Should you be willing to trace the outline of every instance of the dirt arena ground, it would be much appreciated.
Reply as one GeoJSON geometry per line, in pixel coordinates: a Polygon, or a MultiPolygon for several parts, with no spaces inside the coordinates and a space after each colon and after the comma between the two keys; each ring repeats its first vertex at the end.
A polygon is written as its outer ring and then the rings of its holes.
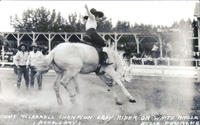
{"type": "MultiPolygon", "coordinates": [[[[60,107],[57,103],[54,91],[52,87],[55,76],[52,74],[44,75],[43,82],[43,88],[41,91],[37,90],[37,83],[34,89],[25,90],[24,80],[20,89],[17,89],[16,82],[17,77],[12,71],[0,70],[1,87],[0,102],[0,125],[99,125],[103,124],[110,125],[134,125],[167,124],[166,122],[178,122],[198,121],[199,119],[195,118],[191,118],[191,116],[199,116],[200,103],[199,90],[199,84],[190,79],[176,78],[166,78],[162,79],[158,77],[133,77],[130,83],[124,83],[126,87],[136,100],[138,103],[129,103],[125,97],[121,93],[120,89],[117,87],[117,92],[119,93],[120,97],[124,104],[120,106],[116,105],[112,96],[105,84],[95,75],[80,75],[78,81],[80,88],[80,93],[76,98],[75,102],[71,103],[67,92],[61,86],[61,95],[64,104],[60,107]],[[190,116],[189,118],[181,118],[184,116],[190,116]]],[[[71,90],[74,92],[73,85],[70,85],[71,90]]]]}

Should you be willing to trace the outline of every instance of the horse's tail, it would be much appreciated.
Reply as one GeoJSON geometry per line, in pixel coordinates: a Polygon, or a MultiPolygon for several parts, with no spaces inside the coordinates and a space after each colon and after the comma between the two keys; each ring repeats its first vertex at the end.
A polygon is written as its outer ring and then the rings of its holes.
{"type": "Polygon", "coordinates": [[[54,51],[52,50],[45,58],[46,64],[49,66],[52,62],[54,58],[54,51]]]}
{"type": "Polygon", "coordinates": [[[54,56],[54,52],[53,49],[50,53],[39,60],[37,65],[36,66],[37,71],[41,73],[46,73],[50,70],[52,62],[53,62],[54,56]]]}

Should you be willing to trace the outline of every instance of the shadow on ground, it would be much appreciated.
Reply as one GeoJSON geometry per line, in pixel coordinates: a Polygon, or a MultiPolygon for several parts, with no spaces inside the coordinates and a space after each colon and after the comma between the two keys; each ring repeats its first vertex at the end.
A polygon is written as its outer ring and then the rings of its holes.
{"type": "MultiPolygon", "coordinates": [[[[13,73],[8,72],[0,74],[2,85],[2,91],[0,95],[0,125],[41,125],[45,124],[49,125],[54,124],[71,125],[75,124],[86,125],[99,125],[103,124],[114,125],[138,125],[145,121],[155,122],[155,118],[169,115],[173,116],[188,115],[194,110],[190,110],[195,107],[193,101],[198,98],[194,85],[192,80],[188,79],[168,79],[170,78],[161,79],[157,77],[133,77],[131,82],[127,83],[124,83],[130,92],[136,99],[137,103],[129,103],[117,87],[117,91],[124,103],[122,106],[116,105],[111,93],[107,89],[106,85],[97,77],[94,75],[80,75],[78,80],[80,87],[80,94],[76,98],[75,103],[71,103],[67,92],[61,87],[61,95],[64,104],[62,106],[58,106],[53,88],[54,75],[45,75],[43,81],[43,88],[41,91],[37,90],[37,85],[32,89],[26,90],[23,81],[21,89],[17,89],[15,85],[16,81],[16,77],[13,73]],[[143,119],[144,116],[153,116],[153,119],[143,119]],[[91,116],[92,118],[88,120],[86,116],[91,116]],[[7,116],[9,118],[3,118],[7,116]],[[84,120],[83,116],[85,116],[84,120]]],[[[69,88],[73,88],[72,84],[69,88]]]]}

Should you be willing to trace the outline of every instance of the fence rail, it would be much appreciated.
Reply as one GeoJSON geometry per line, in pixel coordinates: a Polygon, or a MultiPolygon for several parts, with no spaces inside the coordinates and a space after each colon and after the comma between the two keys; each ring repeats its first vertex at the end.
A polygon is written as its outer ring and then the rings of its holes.
{"type": "Polygon", "coordinates": [[[200,81],[200,68],[191,67],[185,66],[158,66],[142,65],[130,65],[126,70],[126,75],[133,76],[157,76],[163,78],[163,79],[168,77],[181,78],[189,78],[194,79],[198,81],[200,81]]]}
{"type": "MultiPolygon", "coordinates": [[[[137,60],[141,61],[141,64],[137,64],[131,63],[130,66],[126,67],[126,73],[127,75],[131,75],[131,77],[136,76],[158,76],[162,78],[168,77],[185,78],[190,78],[195,79],[198,81],[200,81],[200,69],[199,65],[200,59],[179,59],[165,58],[161,58],[159,59],[157,58],[151,59],[155,62],[163,61],[163,60],[168,62],[173,61],[183,62],[181,63],[185,64],[186,61],[192,62],[197,65],[194,66],[190,65],[169,65],[172,63],[167,63],[167,65],[156,63],[152,65],[146,64],[145,63],[146,60],[149,60],[149,58],[137,58],[131,60],[137,60]]],[[[0,62],[1,67],[10,67],[14,65],[14,63],[12,62],[0,62]]]]}
{"type": "Polygon", "coordinates": [[[174,66],[184,66],[199,67],[200,65],[200,59],[189,58],[185,59],[177,58],[131,58],[129,62],[130,64],[147,65],[153,65],[157,66],[159,65],[174,66]]]}

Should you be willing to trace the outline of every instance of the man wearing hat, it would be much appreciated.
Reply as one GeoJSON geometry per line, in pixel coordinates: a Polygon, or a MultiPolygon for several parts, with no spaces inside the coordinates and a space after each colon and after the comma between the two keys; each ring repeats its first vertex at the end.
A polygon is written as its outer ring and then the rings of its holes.
{"type": "Polygon", "coordinates": [[[85,35],[84,40],[91,43],[93,47],[94,46],[98,51],[100,56],[100,64],[105,65],[110,65],[110,63],[107,63],[106,60],[108,58],[106,53],[105,52],[104,53],[102,48],[106,46],[106,44],[104,40],[98,35],[96,30],[97,28],[97,21],[101,21],[99,20],[104,16],[103,12],[97,11],[97,10],[93,8],[89,10],[87,6],[86,4],[85,6],[88,16],[85,16],[84,18],[86,21],[85,28],[86,26],[86,37],[85,35]]]}
{"type": "Polygon", "coordinates": [[[151,48],[152,57],[154,58],[158,58],[159,50],[159,43],[157,41],[155,44],[154,42],[152,49],[151,48]]]}
{"type": "MultiPolygon", "coordinates": [[[[31,72],[30,77],[31,79],[30,84],[31,88],[34,88],[34,78],[36,77],[34,77],[36,73],[37,73],[36,68],[37,61],[41,59],[42,57],[43,59],[43,55],[42,52],[40,52],[38,47],[36,43],[35,42],[30,46],[32,47],[32,51],[30,53],[28,57],[27,64],[25,65],[30,66],[30,71],[31,69],[30,74],[31,72]]],[[[39,91],[41,89],[42,81],[42,75],[39,75],[37,78],[38,86],[39,91]]]]}
{"type": "Polygon", "coordinates": [[[29,54],[27,50],[27,45],[22,43],[22,44],[19,45],[18,50],[18,51],[15,56],[14,61],[15,64],[17,68],[18,79],[17,82],[17,86],[19,89],[21,85],[22,75],[24,76],[26,86],[27,90],[29,86],[29,75],[28,71],[29,72],[26,64],[28,57],[29,54]]]}

